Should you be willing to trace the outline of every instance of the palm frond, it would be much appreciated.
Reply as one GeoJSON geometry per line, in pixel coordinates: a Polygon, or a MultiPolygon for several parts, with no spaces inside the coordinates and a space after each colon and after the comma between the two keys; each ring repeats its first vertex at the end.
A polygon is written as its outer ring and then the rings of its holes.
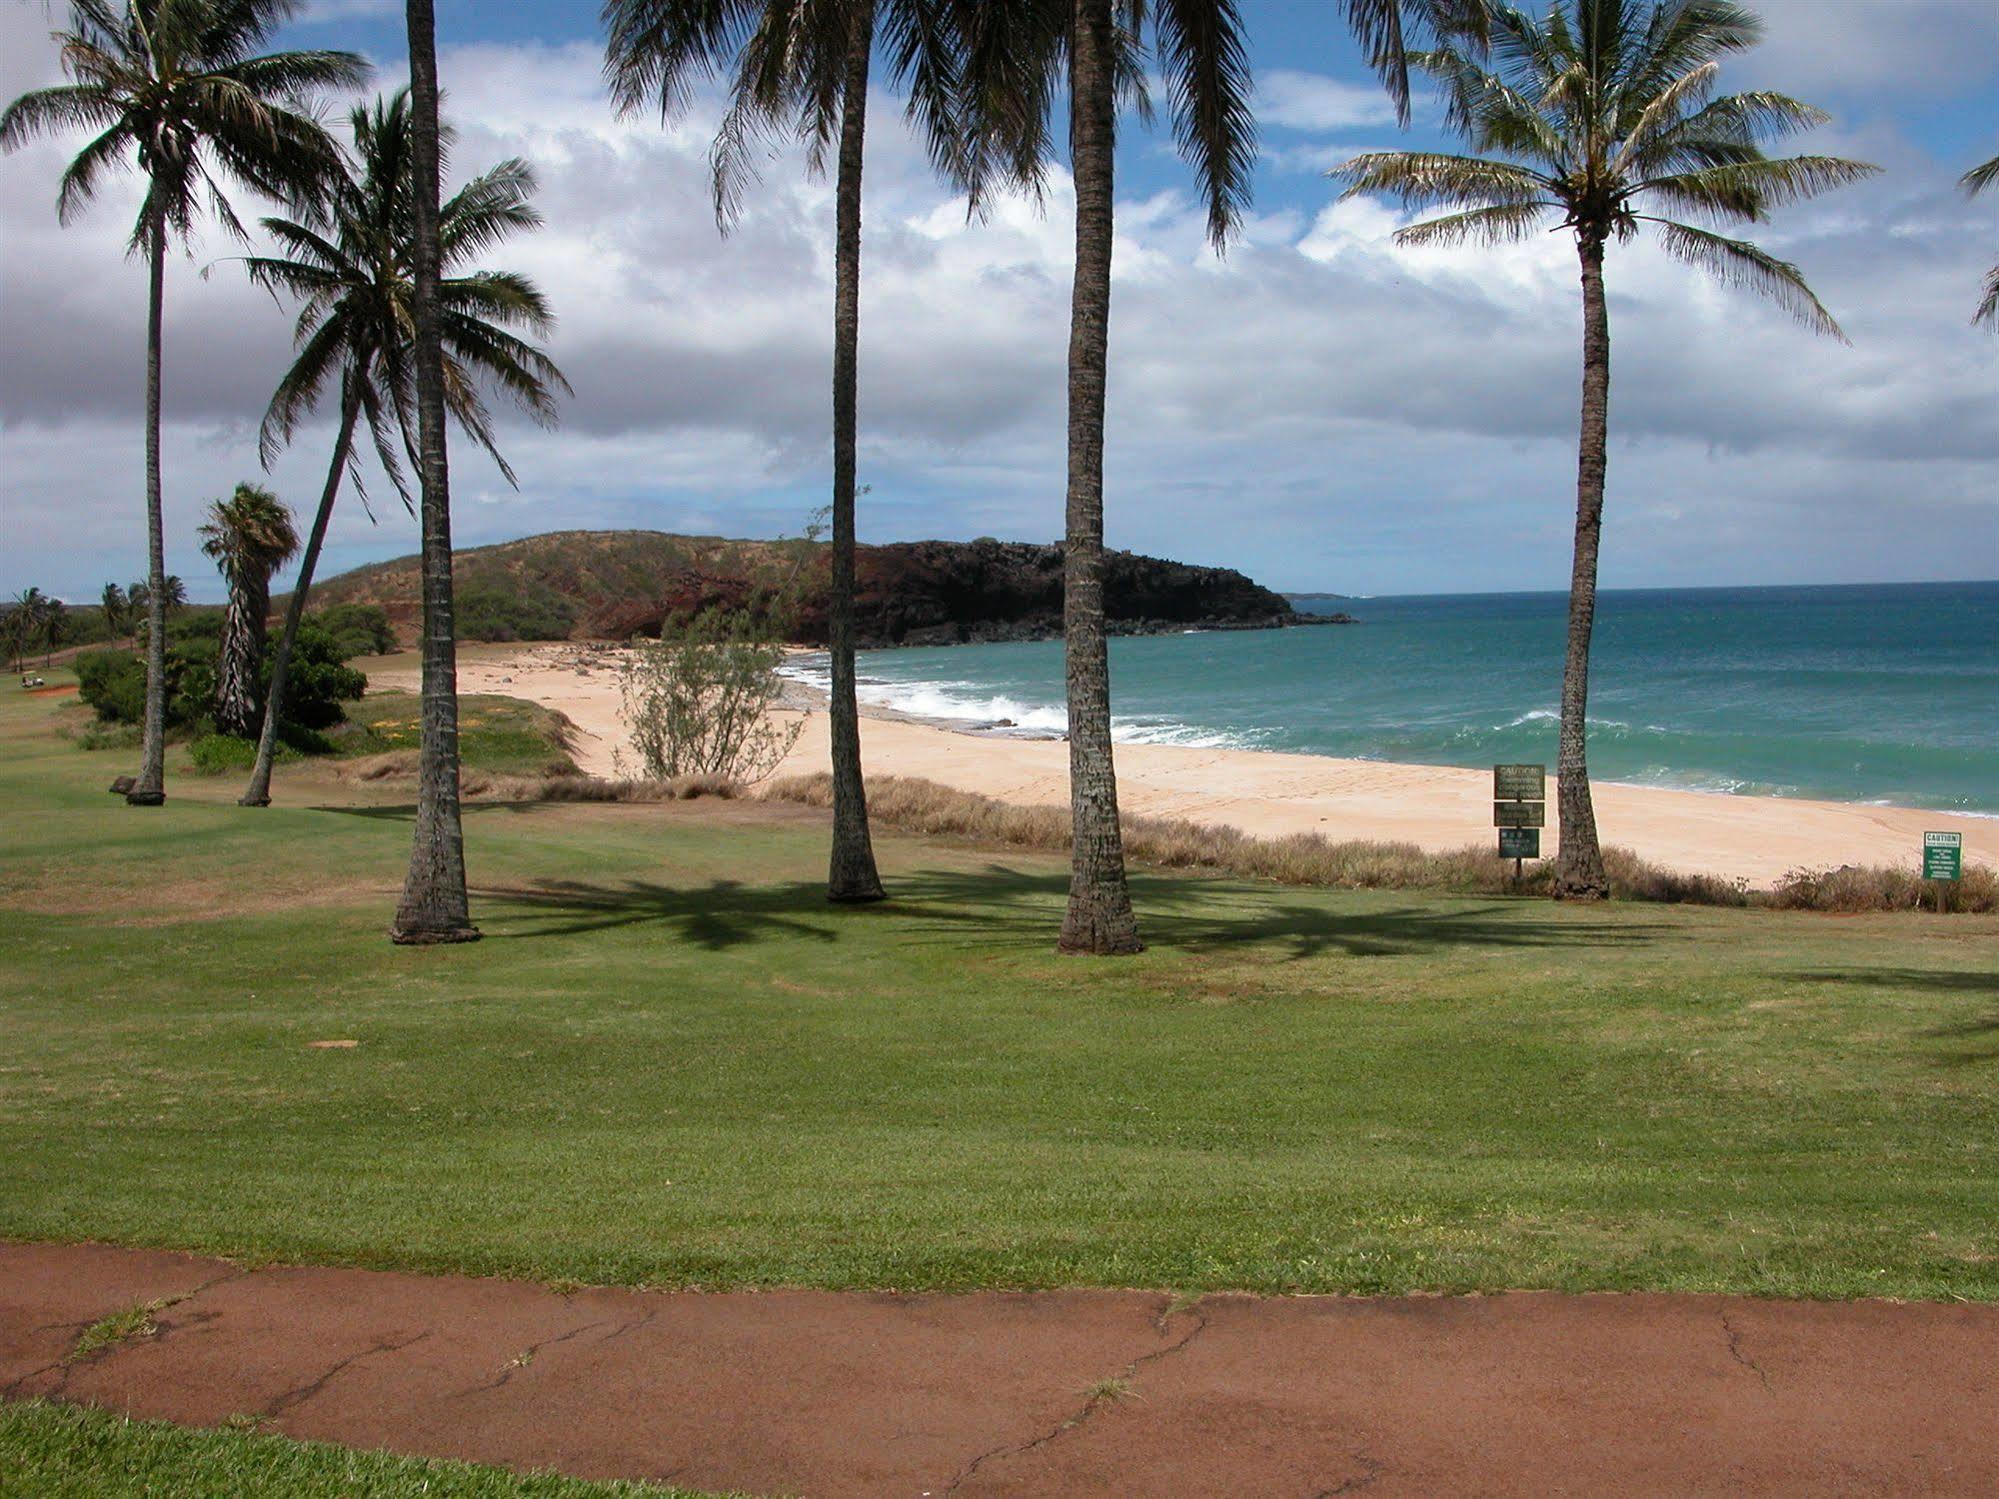
{"type": "Polygon", "coordinates": [[[1660,243],[1669,254],[1732,287],[1753,291],[1767,298],[1808,327],[1844,343],[1851,342],[1806,283],[1798,267],[1768,254],[1750,242],[1733,239],[1676,221],[1643,216],[1658,227],[1660,243]]]}
{"type": "Polygon", "coordinates": [[[1209,239],[1218,249],[1225,244],[1247,209],[1256,157],[1256,136],[1250,101],[1253,85],[1243,25],[1234,0],[1157,0],[1155,23],[1176,142],[1200,183],[1206,205],[1209,239]]]}
{"type": "Polygon", "coordinates": [[[1520,241],[1537,231],[1546,210],[1558,206],[1550,202],[1509,204],[1473,209],[1404,227],[1396,231],[1395,239],[1398,244],[1410,247],[1445,247],[1471,242],[1489,246],[1520,241]]]}

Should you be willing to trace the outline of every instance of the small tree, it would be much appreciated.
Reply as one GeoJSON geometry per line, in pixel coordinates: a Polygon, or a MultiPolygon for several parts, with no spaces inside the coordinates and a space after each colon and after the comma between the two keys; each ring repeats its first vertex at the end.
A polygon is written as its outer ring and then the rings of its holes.
{"type": "Polygon", "coordinates": [[[659,641],[638,645],[619,673],[623,716],[630,731],[637,767],[628,767],[622,750],[616,757],[621,773],[633,769],[649,779],[665,779],[688,775],[714,775],[752,784],[768,777],[796,744],[803,724],[780,727],[768,718],[782,691],[783,632],[775,612],[751,605],[733,609],[718,606],[664,624],[659,641]]]}

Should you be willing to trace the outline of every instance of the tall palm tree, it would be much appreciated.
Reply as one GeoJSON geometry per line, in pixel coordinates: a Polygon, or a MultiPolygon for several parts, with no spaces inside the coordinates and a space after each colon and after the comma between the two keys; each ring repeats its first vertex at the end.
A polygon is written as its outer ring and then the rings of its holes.
{"type": "Polygon", "coordinates": [[[708,0],[606,0],[607,70],[614,100],[625,114],[656,105],[668,118],[685,102],[692,78],[729,74],[731,102],[713,153],[716,211],[725,231],[735,215],[742,185],[755,176],[751,150],[766,135],[793,134],[807,142],[809,169],[822,171],[829,146],[837,139],[829,641],[831,662],[830,722],[834,813],[827,896],[835,902],[874,902],[884,896],[871,845],[862,772],[855,662],[856,453],[863,154],[872,54],[878,38],[887,46],[891,77],[909,92],[909,116],[924,134],[934,160],[949,173],[961,150],[955,100],[957,67],[948,0],[829,0],[810,6],[779,0],[719,6],[708,0]]]}
{"type": "Polygon", "coordinates": [[[1551,214],[1572,233],[1579,258],[1583,313],[1583,370],[1576,523],[1558,750],[1560,850],[1553,890],[1561,898],[1596,899],[1608,894],[1587,774],[1585,736],[1589,660],[1606,471],[1610,336],[1604,285],[1605,249],[1651,225],[1665,252],[1727,283],[1765,294],[1814,331],[1845,340],[1797,268],[1753,245],[1661,213],[1689,214],[1716,223],[1767,221],[1770,209],[1856,181],[1878,169],[1830,156],[1765,157],[1760,143],[1823,124],[1828,116],[1785,95],[1764,91],[1714,96],[1721,58],[1756,44],[1763,29],[1753,14],[1725,0],[1556,0],[1540,18],[1506,6],[1490,12],[1490,71],[1482,48],[1452,40],[1411,60],[1441,83],[1452,125],[1482,156],[1392,151],[1359,156],[1329,174],[1347,184],[1345,196],[1381,192],[1416,207],[1448,206],[1455,212],[1397,231],[1404,245],[1509,244],[1533,234],[1551,214]]]}
{"type": "Polygon", "coordinates": [[[1065,102],[1076,204],[1075,250],[1069,351],[1064,636],[1073,842],[1070,895],[1058,946],[1064,951],[1103,954],[1135,953],[1141,946],[1126,879],[1112,748],[1103,588],[1103,458],[1117,112],[1122,99],[1149,115],[1145,76],[1150,65],[1164,76],[1176,142],[1199,180],[1211,242],[1224,246],[1247,202],[1255,153],[1250,71],[1241,20],[1234,0],[1163,0],[1149,11],[1155,45],[1147,56],[1145,0],[966,0],[961,9],[968,138],[963,173],[975,197],[1004,182],[1038,184],[1052,152],[1051,115],[1065,102]]]}
{"type": "Polygon", "coordinates": [[[165,257],[171,242],[185,242],[205,212],[238,238],[244,233],[224,189],[233,181],[281,202],[315,194],[334,163],[334,145],[310,114],[312,98],[321,90],[357,88],[369,74],[368,64],[354,53],[316,50],[259,53],[275,29],[299,10],[301,0],[124,0],[71,0],[69,30],[56,33],[64,71],[74,82],[24,94],[0,116],[0,148],[13,149],[34,138],[81,128],[97,132],[62,176],[57,211],[65,224],[91,200],[105,172],[135,158],[148,183],[129,246],[149,268],[146,421],[146,485],[150,626],[141,770],[127,801],[143,806],[164,802],[165,661],[164,556],[160,463],[162,327],[165,257]]]}
{"type": "MultiPolygon", "coordinates": [[[[416,441],[412,295],[413,223],[412,117],[407,89],[350,113],[355,147],[318,211],[303,221],[273,217],[262,222],[283,253],[247,260],[257,283],[300,300],[295,362],[280,382],[263,422],[260,444],[267,467],[332,386],[339,390],[339,421],[329,467],[273,659],[267,706],[252,775],[239,804],[266,806],[293,649],[334,505],[349,467],[356,431],[364,419],[380,462],[395,487],[407,497],[400,455],[411,455],[416,441]]],[[[515,476],[500,453],[481,391],[482,379],[504,392],[537,421],[550,426],[556,419],[555,393],[571,389],[551,359],[511,329],[545,338],[555,325],[545,298],[532,281],[516,273],[464,270],[466,260],[543,221],[530,202],[537,186],[532,169],[518,159],[507,159],[462,187],[441,207],[439,237],[443,272],[439,288],[446,404],[461,428],[491,455],[510,485],[515,476]]],[[[449,151],[453,132],[441,127],[441,149],[449,151]]]]}
{"type": "Polygon", "coordinates": [[[299,540],[290,510],[270,490],[240,482],[230,498],[211,502],[208,519],[200,528],[203,552],[215,561],[229,589],[217,663],[215,719],[219,732],[244,738],[257,730],[262,701],[260,688],[272,574],[298,552],[299,540]]]}
{"type": "Polygon", "coordinates": [[[68,636],[70,621],[67,604],[61,598],[49,598],[41,615],[42,636],[45,648],[45,668],[51,664],[53,651],[61,646],[68,636]]]}
{"type": "MultiPolygon", "coordinates": [[[[1982,299],[1973,319],[1974,323],[1999,331],[1999,265],[1995,265],[1987,274],[1984,282],[1982,299]]],[[[1975,196],[1999,180],[1999,157],[1995,157],[1965,174],[1960,183],[1969,196],[1975,196]]]]}
{"type": "Polygon", "coordinates": [[[409,945],[477,940],[481,933],[471,922],[465,875],[459,784],[458,718],[446,416],[447,404],[440,283],[443,258],[440,225],[441,136],[433,0],[405,0],[410,69],[412,184],[411,318],[416,405],[422,565],[421,728],[418,793],[410,867],[391,930],[392,941],[409,945]]]}

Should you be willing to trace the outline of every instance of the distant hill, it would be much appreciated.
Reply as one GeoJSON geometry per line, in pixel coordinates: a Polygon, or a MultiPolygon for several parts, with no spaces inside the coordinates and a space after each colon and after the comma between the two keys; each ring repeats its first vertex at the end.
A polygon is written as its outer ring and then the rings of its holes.
{"type": "MultiPolygon", "coordinates": [[[[824,644],[829,554],[824,543],[748,541],[644,531],[565,531],[458,552],[454,564],[462,633],[472,638],[621,638],[656,634],[667,617],[715,604],[736,604],[785,579],[801,578],[804,599],[797,630],[800,644],[824,644]]],[[[857,622],[863,647],[1049,638],[1061,634],[1062,556],[1059,546],[982,540],[966,543],[929,541],[859,548],[857,622]]],[[[1189,629],[1254,628],[1328,622],[1326,616],[1299,614],[1286,599],[1237,572],[1113,551],[1107,557],[1106,608],[1114,633],[1161,633],[1189,629]]],[[[412,556],[355,569],[315,586],[314,604],[358,603],[382,606],[406,639],[414,636],[420,601],[419,558],[412,556]]]]}

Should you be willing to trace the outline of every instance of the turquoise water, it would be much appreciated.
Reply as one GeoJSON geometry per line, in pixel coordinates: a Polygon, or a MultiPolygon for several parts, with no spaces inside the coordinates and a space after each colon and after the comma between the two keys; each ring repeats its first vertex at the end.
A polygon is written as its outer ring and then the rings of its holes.
{"type": "MultiPolygon", "coordinates": [[[[1607,592],[1600,599],[1590,702],[1590,763],[1595,778],[1721,792],[1884,802],[1999,815],[1999,583],[1607,592]]],[[[1121,741],[1223,746],[1465,766],[1554,759],[1566,602],[1560,593],[1358,599],[1339,603],[1359,625],[1119,639],[1111,643],[1114,732],[1121,741]]],[[[1061,646],[1048,642],[865,653],[860,664],[863,698],[928,716],[974,724],[1012,718],[1023,732],[1059,733],[1063,727],[1061,646]]]]}

